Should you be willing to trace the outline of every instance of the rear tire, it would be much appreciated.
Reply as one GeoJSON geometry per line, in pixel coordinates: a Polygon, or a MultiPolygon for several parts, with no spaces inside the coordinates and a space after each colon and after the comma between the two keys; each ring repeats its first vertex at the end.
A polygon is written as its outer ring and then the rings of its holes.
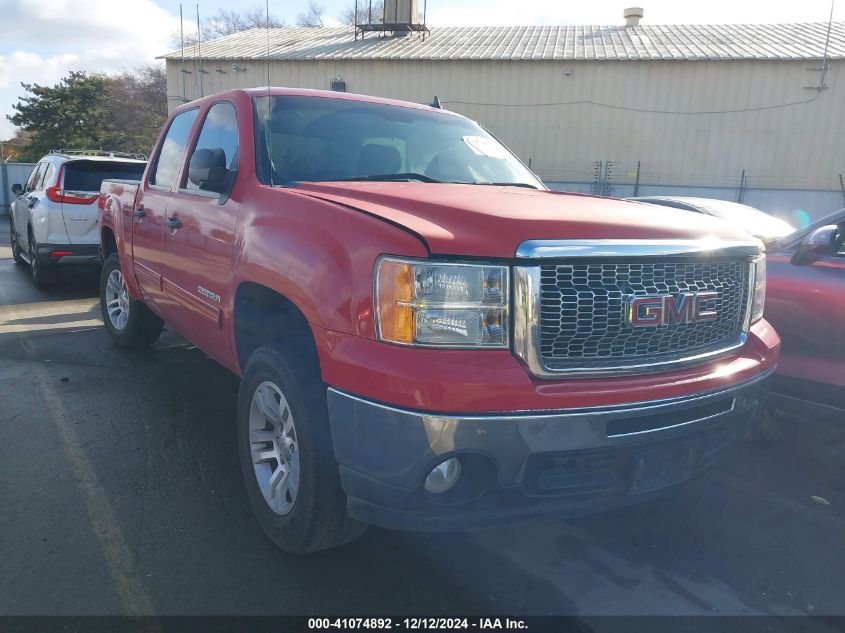
{"type": "Polygon", "coordinates": [[[38,260],[37,251],[37,244],[31,231],[28,234],[28,242],[30,265],[30,273],[34,283],[39,288],[45,288],[54,284],[56,280],[56,271],[54,266],[46,266],[38,260]]]}
{"type": "Polygon", "coordinates": [[[129,297],[117,253],[113,253],[105,260],[100,277],[100,302],[103,321],[106,329],[116,344],[122,347],[133,348],[151,346],[159,337],[163,328],[163,321],[140,301],[129,297]]]}
{"type": "Polygon", "coordinates": [[[346,496],[341,487],[338,467],[332,448],[324,386],[311,363],[299,356],[289,361],[290,354],[265,346],[251,355],[245,369],[239,392],[237,416],[237,441],[242,473],[250,503],[261,527],[274,543],[287,552],[301,554],[332,548],[349,542],[362,535],[367,526],[350,518],[346,511],[346,496]]]}
{"type": "Polygon", "coordinates": [[[10,239],[13,258],[15,263],[19,265],[23,265],[27,262],[22,258],[22,251],[20,247],[19,241],[14,224],[10,215],[10,239]]]}

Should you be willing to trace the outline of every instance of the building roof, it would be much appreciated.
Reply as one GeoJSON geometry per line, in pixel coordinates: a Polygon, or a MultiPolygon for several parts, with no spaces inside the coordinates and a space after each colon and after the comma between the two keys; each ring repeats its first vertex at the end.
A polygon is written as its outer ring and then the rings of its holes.
{"type": "MultiPolygon", "coordinates": [[[[445,27],[433,27],[425,39],[413,33],[405,37],[381,37],[373,33],[355,41],[353,27],[323,28],[274,28],[269,31],[271,58],[278,60],[650,60],[797,60],[821,58],[824,52],[828,23],[801,23],[797,24],[709,25],[569,26],[445,27]]],[[[266,59],[268,34],[264,28],[248,30],[201,44],[202,59],[266,59]]],[[[845,59],[845,22],[835,22],[831,29],[828,56],[834,59],[845,59]]],[[[187,59],[196,59],[200,52],[196,47],[186,47],[184,54],[187,59]]],[[[182,52],[177,50],[162,57],[166,59],[180,59],[182,52]]]]}

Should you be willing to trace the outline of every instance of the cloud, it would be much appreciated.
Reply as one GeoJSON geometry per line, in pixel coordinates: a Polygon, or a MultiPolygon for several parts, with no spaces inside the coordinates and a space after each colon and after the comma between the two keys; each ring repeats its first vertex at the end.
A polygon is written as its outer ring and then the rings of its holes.
{"type": "Polygon", "coordinates": [[[24,35],[27,41],[41,45],[60,42],[62,46],[69,49],[79,46],[89,47],[93,44],[140,50],[156,47],[155,54],[162,53],[161,45],[166,44],[169,34],[178,29],[178,19],[151,0],[116,1],[112,0],[0,0],[0,13],[3,17],[0,27],[0,39],[14,41],[24,35]]]}
{"type": "Polygon", "coordinates": [[[52,85],[72,70],[84,70],[92,72],[117,72],[153,62],[156,56],[169,50],[171,33],[178,31],[178,19],[151,0],[116,1],[112,0],[0,0],[0,129],[0,138],[11,136],[15,130],[5,115],[12,113],[12,106],[23,93],[20,82],[52,85]]]}

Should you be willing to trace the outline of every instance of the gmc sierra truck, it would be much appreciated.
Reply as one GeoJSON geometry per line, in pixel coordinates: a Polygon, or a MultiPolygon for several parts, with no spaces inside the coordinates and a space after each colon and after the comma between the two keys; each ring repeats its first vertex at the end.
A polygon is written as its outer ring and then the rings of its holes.
{"type": "Polygon", "coordinates": [[[456,530],[549,513],[561,516],[590,513],[650,498],[708,468],[747,427],[766,396],[763,380],[775,369],[780,340],[764,318],[765,260],[760,242],[720,219],[613,199],[549,191],[514,155],[474,121],[439,108],[348,94],[274,88],[224,92],[182,105],[169,116],[141,182],[105,181],[99,198],[102,254],[101,304],[106,329],[119,346],[151,345],[166,324],[241,378],[235,428],[246,491],[259,522],[271,539],[289,552],[307,552],[343,544],[359,535],[367,524],[410,530],[456,530]]]}

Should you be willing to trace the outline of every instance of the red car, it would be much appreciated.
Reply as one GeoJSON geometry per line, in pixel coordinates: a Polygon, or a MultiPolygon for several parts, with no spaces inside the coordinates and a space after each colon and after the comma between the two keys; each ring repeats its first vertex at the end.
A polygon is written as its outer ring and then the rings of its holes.
{"type": "Polygon", "coordinates": [[[308,552],[348,542],[368,524],[415,530],[459,529],[547,513],[570,515],[635,503],[709,468],[746,428],[765,398],[764,379],[774,371],[780,339],[764,317],[765,259],[760,242],[725,221],[661,207],[644,217],[636,203],[549,191],[514,155],[470,119],[435,108],[356,95],[303,90],[264,89],[227,92],[182,105],[169,117],[141,183],[104,181],[100,199],[102,253],[101,303],[105,327],[118,345],[152,344],[165,322],[242,379],[235,425],[242,472],[253,510],[266,533],[288,552],[308,552]]]}
{"type": "Polygon", "coordinates": [[[826,217],[782,240],[771,248],[767,258],[768,276],[766,316],[782,337],[782,350],[777,372],[772,382],[771,407],[784,411],[841,420],[845,409],[845,208],[826,217]]]}

